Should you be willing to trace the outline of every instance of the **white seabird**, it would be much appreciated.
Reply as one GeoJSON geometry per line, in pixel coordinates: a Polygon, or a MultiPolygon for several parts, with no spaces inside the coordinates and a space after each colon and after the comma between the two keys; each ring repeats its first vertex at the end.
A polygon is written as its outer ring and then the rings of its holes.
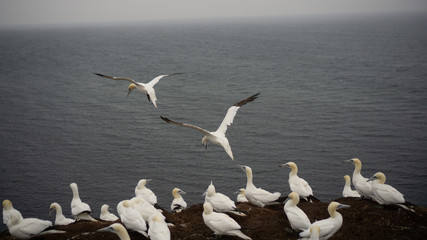
{"type": "Polygon", "coordinates": [[[147,230],[147,226],[145,221],[138,211],[134,208],[133,208],[131,203],[130,200],[124,200],[120,202],[119,202],[117,206],[117,211],[120,217],[121,222],[125,225],[127,229],[130,229],[136,231],[140,233],[146,237],[148,237],[147,230]]]}
{"type": "Polygon", "coordinates": [[[237,194],[238,194],[237,197],[237,202],[248,202],[247,198],[245,196],[245,190],[244,188],[240,188],[242,189],[238,189],[240,190],[234,193],[237,194]]]}
{"type": "Polygon", "coordinates": [[[211,203],[212,206],[215,212],[229,212],[238,215],[242,216],[246,216],[247,215],[243,213],[238,210],[234,202],[227,196],[221,193],[217,193],[215,189],[215,187],[211,180],[211,182],[204,194],[205,194],[205,201],[211,203]]]}
{"type": "Polygon", "coordinates": [[[112,232],[116,234],[120,239],[121,240],[131,240],[129,235],[126,229],[122,224],[118,223],[115,223],[107,227],[98,230],[96,231],[105,232],[112,232]]]}
{"type": "Polygon", "coordinates": [[[210,228],[214,233],[216,235],[227,235],[241,237],[239,238],[250,240],[251,238],[244,234],[240,231],[241,227],[237,222],[226,214],[214,212],[212,206],[209,202],[205,202],[203,205],[204,210],[202,214],[203,219],[206,226],[210,228]]]}
{"type": "Polygon", "coordinates": [[[86,203],[82,202],[79,196],[78,187],[76,183],[72,183],[71,182],[70,187],[72,190],[73,194],[73,198],[71,202],[71,211],[76,220],[80,220],[97,221],[97,220],[90,216],[91,212],[91,210],[90,206],[86,203]]]}
{"type": "Polygon", "coordinates": [[[105,204],[103,204],[101,208],[100,219],[106,221],[115,221],[119,219],[117,216],[112,213],[109,212],[109,205],[105,204]]]}
{"type": "Polygon", "coordinates": [[[319,240],[320,236],[320,227],[317,225],[312,225],[310,228],[310,240],[319,240]]]}
{"type": "Polygon", "coordinates": [[[351,189],[351,179],[349,175],[345,175],[344,177],[345,183],[342,194],[343,197],[361,197],[361,196],[358,191],[354,190],[351,189]]]}
{"type": "Polygon", "coordinates": [[[128,88],[128,96],[136,87],[136,89],[145,94],[146,94],[149,102],[150,102],[150,100],[157,109],[156,100],[157,102],[156,94],[154,88],[155,84],[157,84],[161,78],[162,79],[164,77],[181,74],[184,74],[182,73],[176,73],[161,75],[158,76],[147,83],[136,82],[136,81],[130,78],[126,77],[115,77],[102,74],[98,73],[93,73],[95,74],[102,77],[114,80],[123,80],[131,82],[131,83],[128,88]]]}
{"type": "Polygon", "coordinates": [[[245,191],[245,195],[248,200],[250,203],[260,207],[263,207],[268,204],[271,204],[279,198],[281,194],[280,192],[271,193],[261,188],[256,188],[253,183],[253,179],[252,170],[250,167],[246,166],[240,166],[242,169],[246,174],[247,178],[247,182],[245,191]]]}
{"type": "Polygon", "coordinates": [[[289,163],[278,165],[281,167],[285,166],[291,169],[291,171],[289,174],[289,178],[288,180],[291,191],[294,192],[298,193],[299,197],[311,202],[313,201],[309,198],[313,196],[313,192],[311,187],[310,186],[307,182],[307,181],[297,175],[298,171],[298,169],[297,165],[293,162],[287,162],[289,163]]]}
{"type": "Polygon", "coordinates": [[[202,140],[202,144],[206,149],[209,141],[217,145],[222,146],[231,159],[234,160],[234,157],[228,140],[225,135],[228,127],[232,124],[235,116],[240,107],[246,104],[255,100],[260,93],[257,93],[235,104],[229,108],[222,122],[219,127],[215,132],[211,132],[200,127],[194,125],[173,121],[165,117],[161,116],[162,119],[168,123],[174,124],[179,126],[192,128],[201,132],[205,135],[202,140]]]}
{"type": "Polygon", "coordinates": [[[50,213],[53,213],[51,212],[56,211],[56,215],[54,224],[57,225],[68,225],[76,221],[75,219],[67,218],[63,215],[62,208],[59,204],[55,202],[50,205],[50,213]]]}
{"type": "Polygon", "coordinates": [[[185,209],[187,207],[187,203],[186,203],[181,195],[182,194],[186,194],[185,192],[178,188],[174,188],[172,191],[172,195],[174,198],[171,204],[171,210],[174,212],[178,212],[178,213],[185,209]]]}
{"type": "Polygon", "coordinates": [[[15,221],[22,221],[23,219],[22,215],[21,214],[18,210],[14,209],[13,206],[12,202],[9,200],[7,199],[2,202],[3,208],[3,213],[2,211],[3,217],[3,223],[7,225],[9,227],[11,216],[14,215],[15,217],[15,221]]]}
{"type": "Polygon", "coordinates": [[[151,240],[170,240],[171,238],[171,234],[169,228],[167,224],[164,220],[164,216],[158,213],[151,216],[150,216],[148,224],[149,224],[148,234],[151,240]]]}
{"type": "Polygon", "coordinates": [[[288,196],[289,199],[286,202],[284,206],[284,211],[288,219],[292,229],[299,231],[302,231],[307,229],[310,227],[311,223],[305,212],[302,211],[297,205],[300,201],[298,193],[294,192],[291,192],[288,196]]]}
{"type": "Polygon", "coordinates": [[[360,194],[363,197],[372,198],[372,183],[366,181],[369,179],[364,177],[361,174],[362,165],[361,161],[357,158],[355,158],[348,160],[344,160],[345,162],[349,162],[353,163],[355,167],[352,178],[352,182],[355,188],[360,194]]]}
{"type": "MultiPolygon", "coordinates": [[[[342,225],[343,221],[342,215],[340,213],[335,210],[337,210],[341,208],[347,208],[351,206],[342,204],[335,202],[334,201],[329,204],[328,208],[328,212],[330,216],[329,218],[318,221],[315,222],[310,225],[310,228],[314,225],[316,225],[320,227],[320,236],[319,234],[320,239],[324,240],[328,239],[340,229],[342,225]]],[[[302,239],[309,239],[310,237],[310,230],[311,229],[307,229],[299,234],[302,239]]]]}
{"type": "MultiPolygon", "coordinates": [[[[8,227],[10,234],[14,237],[20,239],[29,239],[35,236],[37,236],[43,233],[43,231],[47,229],[48,227],[52,226],[52,222],[51,221],[43,220],[35,218],[25,218],[21,220],[19,220],[19,216],[17,215],[11,215],[10,222],[9,226],[8,227]]],[[[65,233],[62,231],[55,231],[55,233],[61,233],[59,232],[65,233]]]]}
{"type": "Polygon", "coordinates": [[[131,204],[134,209],[136,209],[143,218],[146,223],[148,223],[150,216],[152,216],[154,214],[159,214],[165,219],[161,212],[143,198],[141,197],[133,197],[130,201],[131,204]]]}
{"type": "Polygon", "coordinates": [[[146,185],[152,180],[150,179],[141,179],[138,183],[135,189],[135,196],[139,196],[143,198],[151,204],[153,205],[157,204],[157,198],[156,196],[151,189],[147,188],[146,185]]]}

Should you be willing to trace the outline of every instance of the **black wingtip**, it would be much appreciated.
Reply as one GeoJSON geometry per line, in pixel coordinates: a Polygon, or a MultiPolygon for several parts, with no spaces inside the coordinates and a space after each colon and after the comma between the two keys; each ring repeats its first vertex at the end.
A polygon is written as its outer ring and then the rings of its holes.
{"type": "Polygon", "coordinates": [[[167,122],[170,122],[170,119],[166,118],[167,117],[160,116],[161,119],[167,122]]]}
{"type": "Polygon", "coordinates": [[[104,74],[96,73],[94,71],[94,74],[102,77],[103,75],[104,74]]]}
{"type": "Polygon", "coordinates": [[[235,106],[239,106],[239,107],[246,104],[246,103],[254,101],[258,96],[261,93],[259,92],[255,94],[233,105],[235,106]]]}

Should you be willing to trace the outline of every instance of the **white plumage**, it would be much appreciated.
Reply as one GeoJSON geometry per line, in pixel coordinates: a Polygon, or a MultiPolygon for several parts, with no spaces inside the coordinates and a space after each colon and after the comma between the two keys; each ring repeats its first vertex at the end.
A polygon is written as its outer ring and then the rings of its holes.
{"type": "Polygon", "coordinates": [[[146,185],[152,180],[150,179],[141,179],[138,183],[135,189],[135,196],[140,197],[141,197],[151,204],[153,205],[157,204],[157,198],[156,196],[151,189],[147,188],[146,185]]]}
{"type": "Polygon", "coordinates": [[[401,206],[406,209],[407,209],[407,207],[401,204],[405,203],[405,200],[403,194],[401,194],[398,190],[391,186],[387,184],[385,184],[386,178],[386,176],[381,172],[377,172],[368,180],[373,182],[372,183],[372,190],[374,198],[379,204],[390,205],[395,204],[401,206]]]}
{"type": "Polygon", "coordinates": [[[115,221],[119,219],[117,216],[112,213],[109,212],[109,205],[105,204],[104,203],[101,207],[100,219],[106,221],[115,221]]]}
{"type": "Polygon", "coordinates": [[[351,187],[351,179],[349,175],[345,175],[344,177],[345,183],[342,194],[343,197],[361,197],[361,196],[356,190],[352,190],[351,187]]]}
{"type": "Polygon", "coordinates": [[[151,216],[150,217],[148,223],[149,225],[148,234],[151,240],[170,240],[171,236],[171,234],[168,226],[164,220],[164,216],[158,213],[151,216]]]}
{"type": "Polygon", "coordinates": [[[112,232],[116,234],[120,239],[121,240],[131,240],[129,235],[126,229],[123,225],[118,223],[115,223],[107,227],[98,230],[96,231],[105,232],[112,232]]]}
{"type": "Polygon", "coordinates": [[[120,217],[121,222],[125,225],[127,229],[130,229],[136,231],[140,233],[146,237],[148,237],[147,230],[147,226],[145,221],[138,211],[134,208],[132,206],[131,202],[128,200],[124,200],[120,202],[119,202],[117,206],[117,211],[120,217]]]}
{"type": "Polygon", "coordinates": [[[211,182],[206,191],[205,201],[211,203],[212,206],[215,212],[228,212],[242,216],[245,216],[245,214],[241,213],[237,208],[234,202],[227,196],[221,193],[217,193],[215,189],[215,187],[211,180],[211,182]]]}
{"type": "Polygon", "coordinates": [[[289,194],[288,199],[284,206],[284,211],[287,217],[292,228],[293,229],[299,231],[305,230],[309,228],[311,224],[310,220],[307,216],[297,205],[299,202],[299,197],[298,193],[294,192],[293,192],[289,194]]]}
{"type": "Polygon", "coordinates": [[[237,202],[248,202],[248,201],[245,195],[245,190],[244,188],[240,188],[242,189],[238,189],[240,190],[238,191],[234,194],[238,194],[237,197],[237,202]]]}
{"type": "Polygon", "coordinates": [[[363,177],[361,174],[362,165],[361,161],[357,158],[354,158],[350,160],[345,160],[345,162],[349,162],[353,163],[355,167],[352,178],[352,182],[355,188],[360,194],[361,196],[369,198],[372,198],[373,194],[372,193],[372,184],[371,182],[367,182],[368,178],[363,177]]]}
{"type": "Polygon", "coordinates": [[[73,197],[71,203],[71,211],[73,215],[77,220],[81,220],[96,221],[95,219],[90,216],[91,210],[90,206],[86,203],[82,202],[79,196],[79,194],[78,187],[76,183],[72,183],[71,182],[70,187],[71,188],[73,193],[73,197]]]}
{"type": "Polygon", "coordinates": [[[297,175],[298,171],[298,169],[297,165],[293,162],[287,162],[289,163],[278,165],[287,167],[291,169],[291,171],[289,174],[289,178],[288,180],[291,191],[294,192],[298,193],[299,197],[304,198],[307,202],[312,195],[313,197],[313,192],[311,187],[310,186],[307,182],[307,181],[297,175]]]}
{"type": "Polygon", "coordinates": [[[52,203],[50,206],[50,213],[53,213],[51,212],[56,211],[56,215],[54,224],[57,225],[68,225],[75,222],[76,221],[75,219],[67,218],[63,215],[62,208],[58,203],[52,203]]]}
{"type": "Polygon", "coordinates": [[[135,197],[130,200],[130,201],[132,208],[136,209],[143,218],[146,223],[148,223],[150,217],[155,214],[161,215],[164,220],[165,218],[161,212],[143,198],[141,197],[135,197]]]}
{"type": "Polygon", "coordinates": [[[18,210],[14,209],[13,206],[12,202],[9,200],[7,199],[2,202],[3,208],[2,214],[3,216],[3,223],[7,225],[9,227],[12,216],[13,214],[15,217],[15,221],[22,221],[23,219],[22,215],[21,214],[18,210]]]}
{"type": "Polygon", "coordinates": [[[178,188],[174,188],[172,191],[172,195],[174,199],[172,201],[171,206],[171,210],[174,212],[180,212],[186,208],[187,206],[187,204],[181,195],[182,194],[186,194],[185,192],[178,188]]]}

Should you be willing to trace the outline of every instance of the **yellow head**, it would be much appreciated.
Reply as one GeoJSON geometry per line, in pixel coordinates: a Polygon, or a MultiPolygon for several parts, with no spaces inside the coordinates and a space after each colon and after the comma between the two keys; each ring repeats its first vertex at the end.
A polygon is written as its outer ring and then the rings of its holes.
{"type": "Polygon", "coordinates": [[[374,181],[374,180],[379,183],[384,184],[386,182],[386,178],[385,174],[382,173],[382,172],[378,172],[374,174],[373,177],[372,177],[368,180],[374,181]]]}
{"type": "Polygon", "coordinates": [[[137,88],[135,84],[133,83],[131,83],[128,88],[128,94],[126,95],[128,95],[136,88],[137,88]]]}
{"type": "Polygon", "coordinates": [[[292,199],[295,204],[298,204],[300,200],[299,194],[295,192],[291,192],[288,196],[288,198],[292,199]]]}
{"type": "Polygon", "coordinates": [[[12,202],[11,201],[6,199],[7,200],[4,200],[2,204],[3,204],[3,209],[5,210],[9,210],[13,208],[12,202]]]}

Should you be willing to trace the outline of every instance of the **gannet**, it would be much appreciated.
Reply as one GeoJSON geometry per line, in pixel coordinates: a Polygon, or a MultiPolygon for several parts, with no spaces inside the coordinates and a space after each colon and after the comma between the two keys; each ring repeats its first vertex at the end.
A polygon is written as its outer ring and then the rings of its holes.
{"type": "Polygon", "coordinates": [[[98,230],[96,231],[105,232],[112,232],[116,234],[120,239],[121,240],[131,240],[129,235],[126,229],[122,224],[118,223],[115,223],[107,227],[98,230]]]}
{"type": "Polygon", "coordinates": [[[413,210],[404,205],[405,201],[403,194],[401,194],[398,190],[391,186],[387,184],[385,184],[386,178],[386,176],[381,172],[377,172],[367,181],[372,181],[372,190],[374,198],[379,204],[386,205],[397,205],[407,210],[412,211],[414,211],[413,210]]]}
{"type": "Polygon", "coordinates": [[[135,189],[135,195],[143,198],[151,204],[153,205],[157,204],[157,198],[153,191],[146,187],[146,184],[152,180],[150,179],[141,179],[138,183],[135,189]]]}
{"type": "Polygon", "coordinates": [[[319,240],[320,236],[320,227],[317,225],[312,225],[310,228],[310,240],[319,240]]]}
{"type": "Polygon", "coordinates": [[[123,80],[131,82],[131,83],[128,88],[128,96],[136,87],[136,89],[145,94],[146,94],[149,102],[150,102],[150,100],[157,109],[156,100],[157,102],[156,94],[154,88],[155,84],[157,84],[161,78],[162,79],[164,77],[181,74],[184,74],[182,73],[176,73],[161,75],[158,76],[147,83],[136,82],[136,81],[130,78],[126,77],[115,77],[102,74],[98,73],[93,73],[95,74],[102,77],[114,80],[123,80]]]}
{"type": "Polygon", "coordinates": [[[22,215],[21,214],[18,210],[14,209],[11,201],[7,199],[2,202],[3,208],[3,213],[2,211],[3,217],[3,223],[7,225],[9,227],[10,222],[12,214],[13,215],[15,215],[15,221],[22,221],[23,219],[22,215]]]}
{"type": "Polygon", "coordinates": [[[115,221],[119,219],[117,216],[112,213],[109,212],[109,205],[105,204],[103,204],[101,208],[100,219],[106,221],[115,221]]]}
{"type": "Polygon", "coordinates": [[[145,221],[138,211],[134,208],[132,206],[131,202],[128,200],[124,200],[120,202],[119,202],[117,206],[117,211],[120,217],[121,222],[125,225],[127,229],[130,229],[136,231],[140,233],[146,237],[148,237],[147,230],[147,226],[145,221]]]}
{"type": "Polygon", "coordinates": [[[56,216],[54,224],[57,225],[68,225],[76,221],[75,219],[67,218],[63,215],[62,208],[59,204],[55,202],[50,205],[50,214],[54,211],[56,211],[56,216]]]}
{"type": "Polygon", "coordinates": [[[351,187],[351,179],[349,175],[345,175],[344,177],[345,183],[342,194],[344,198],[345,197],[361,197],[361,196],[356,190],[352,190],[351,187]]]}
{"type": "Polygon", "coordinates": [[[205,201],[211,203],[212,206],[215,212],[229,212],[238,215],[242,216],[246,216],[246,215],[238,210],[234,202],[227,196],[221,193],[217,193],[214,186],[212,180],[211,182],[204,194],[205,194],[205,201]]]}
{"type": "Polygon", "coordinates": [[[237,197],[237,202],[248,202],[247,198],[245,196],[245,190],[244,188],[240,188],[242,189],[238,189],[240,190],[234,193],[237,194],[238,194],[237,197]]]}
{"type": "MultiPolygon", "coordinates": [[[[51,221],[43,220],[35,218],[25,218],[21,220],[20,221],[20,216],[15,214],[11,214],[10,222],[8,226],[9,231],[12,236],[19,239],[29,239],[35,236],[42,234],[44,230],[53,225],[51,221]]],[[[56,233],[65,233],[62,231],[53,231],[56,233]]]]}
{"type": "Polygon", "coordinates": [[[153,214],[150,218],[148,223],[149,225],[148,234],[151,240],[170,240],[171,236],[171,234],[168,226],[164,220],[164,216],[158,213],[157,214],[153,214]]]}
{"type": "Polygon", "coordinates": [[[234,160],[233,154],[228,140],[225,135],[228,127],[232,124],[235,116],[240,107],[246,104],[246,103],[254,101],[260,93],[257,93],[235,104],[229,108],[220,126],[215,132],[211,132],[200,127],[194,125],[173,121],[165,117],[161,116],[162,119],[168,123],[174,124],[180,126],[192,128],[201,132],[205,135],[202,140],[202,144],[206,150],[209,140],[214,144],[222,146],[231,159],[234,160]]]}
{"type": "MultiPolygon", "coordinates": [[[[342,204],[335,202],[334,201],[329,204],[328,208],[328,212],[330,216],[329,218],[318,221],[315,222],[310,225],[310,228],[315,225],[319,226],[320,228],[320,236],[319,234],[320,239],[324,240],[328,239],[339,230],[342,225],[343,221],[342,215],[339,212],[335,211],[341,208],[347,208],[351,206],[342,204]]],[[[309,229],[308,229],[298,234],[305,239],[309,239],[310,237],[310,229],[309,229]]]]}
{"type": "Polygon", "coordinates": [[[180,212],[186,208],[187,207],[187,203],[184,200],[180,194],[186,194],[185,192],[178,188],[174,188],[172,191],[172,195],[174,198],[171,204],[171,210],[174,212],[180,212]]]}
{"type": "Polygon", "coordinates": [[[73,194],[73,198],[71,202],[71,211],[75,219],[79,220],[98,221],[96,220],[90,216],[91,210],[90,206],[86,203],[82,202],[79,196],[78,187],[76,183],[72,183],[71,182],[70,187],[72,190],[73,194]]]}
{"type": "Polygon", "coordinates": [[[300,201],[298,193],[294,192],[292,192],[288,195],[288,199],[286,202],[284,206],[284,211],[288,219],[292,229],[299,231],[302,231],[307,229],[310,227],[311,223],[308,217],[307,216],[297,205],[300,201]]]}
{"type": "Polygon", "coordinates": [[[352,182],[355,188],[360,194],[362,197],[366,197],[371,198],[372,196],[372,184],[369,182],[367,182],[368,178],[363,177],[360,172],[361,172],[362,165],[361,161],[357,158],[355,158],[348,160],[344,160],[345,162],[349,162],[353,163],[355,167],[352,178],[352,182]]]}
{"type": "Polygon", "coordinates": [[[247,178],[247,182],[245,191],[245,195],[249,202],[257,206],[263,207],[268,204],[270,204],[275,201],[279,198],[281,194],[279,192],[271,193],[261,188],[256,188],[253,183],[253,179],[252,170],[250,167],[246,166],[240,166],[246,174],[247,178]]]}
{"type": "Polygon", "coordinates": [[[210,228],[214,233],[216,235],[228,235],[240,237],[240,238],[250,240],[251,238],[244,234],[240,231],[241,227],[237,222],[226,214],[214,212],[212,206],[209,202],[205,202],[203,205],[204,210],[202,214],[203,219],[206,226],[210,228]]]}
{"type": "Polygon", "coordinates": [[[130,202],[133,208],[136,209],[143,218],[146,223],[148,223],[149,219],[150,216],[154,214],[159,214],[165,219],[161,212],[143,198],[141,197],[135,197],[131,199],[130,202]]]}
{"type": "Polygon", "coordinates": [[[300,198],[304,198],[307,202],[308,201],[312,202],[310,198],[311,197],[313,196],[313,192],[312,189],[306,181],[302,178],[301,178],[297,175],[298,171],[298,169],[297,165],[293,162],[287,162],[289,163],[278,165],[281,167],[285,166],[291,169],[291,171],[289,174],[289,178],[288,180],[291,191],[299,194],[300,198]]]}

